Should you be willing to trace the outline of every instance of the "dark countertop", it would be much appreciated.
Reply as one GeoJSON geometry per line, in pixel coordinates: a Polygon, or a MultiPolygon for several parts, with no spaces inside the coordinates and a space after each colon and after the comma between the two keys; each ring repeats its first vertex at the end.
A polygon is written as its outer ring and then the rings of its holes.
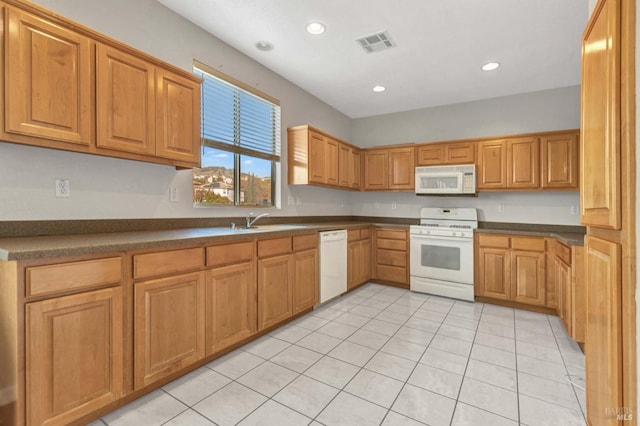
{"type": "Polygon", "coordinates": [[[479,228],[475,230],[476,233],[501,234],[531,236],[555,238],[564,244],[570,246],[583,246],[585,233],[577,232],[566,232],[562,230],[549,229],[544,225],[539,225],[540,230],[509,229],[509,227],[502,228],[479,228]]]}
{"type": "Polygon", "coordinates": [[[216,227],[105,233],[18,237],[0,238],[0,260],[18,260],[79,255],[151,248],[155,247],[189,245],[259,237],[275,237],[286,234],[302,234],[311,232],[353,228],[368,226],[401,227],[408,230],[408,225],[404,224],[372,223],[368,222],[325,222],[321,223],[275,224],[266,224],[253,229],[239,229],[233,230],[228,227],[216,227]]]}

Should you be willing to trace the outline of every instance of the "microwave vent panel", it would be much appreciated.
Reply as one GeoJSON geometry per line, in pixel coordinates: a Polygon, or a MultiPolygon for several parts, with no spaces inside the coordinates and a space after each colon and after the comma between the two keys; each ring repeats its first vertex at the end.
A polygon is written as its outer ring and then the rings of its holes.
{"type": "Polygon", "coordinates": [[[366,53],[373,53],[392,48],[396,46],[389,35],[387,31],[381,32],[369,35],[356,39],[356,43],[364,49],[366,53]]]}

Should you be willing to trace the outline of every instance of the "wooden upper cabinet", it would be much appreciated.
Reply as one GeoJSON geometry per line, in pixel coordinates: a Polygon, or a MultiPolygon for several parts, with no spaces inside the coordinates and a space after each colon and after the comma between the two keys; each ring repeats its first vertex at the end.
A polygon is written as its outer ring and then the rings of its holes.
{"type": "Polygon", "coordinates": [[[339,148],[339,156],[338,160],[339,168],[338,177],[339,175],[338,184],[341,187],[351,188],[353,165],[351,161],[352,149],[348,146],[340,143],[339,148]]]}
{"type": "Polygon", "coordinates": [[[339,177],[339,143],[331,138],[326,138],[326,149],[325,153],[326,157],[325,163],[326,183],[329,185],[338,185],[339,177]]]}
{"type": "Polygon", "coordinates": [[[47,140],[66,142],[80,146],[89,146],[93,140],[92,125],[94,117],[92,94],[91,39],[68,29],[55,25],[20,10],[7,6],[5,12],[7,16],[8,27],[6,32],[5,77],[5,122],[4,129],[6,133],[39,138],[43,139],[42,143],[31,140],[31,144],[47,146],[47,140]]]}
{"type": "Polygon", "coordinates": [[[423,144],[418,146],[416,152],[416,161],[418,166],[437,165],[442,165],[473,164],[475,161],[476,142],[448,142],[444,143],[423,144]]]}
{"type": "Polygon", "coordinates": [[[97,64],[96,68],[97,126],[97,146],[101,148],[113,149],[129,152],[152,155],[156,153],[155,118],[155,67],[146,61],[98,43],[96,54],[97,64]]]}
{"type": "Polygon", "coordinates": [[[540,187],[540,172],[539,141],[537,137],[528,137],[507,140],[507,188],[520,189],[536,189],[540,187]]]}
{"type": "Polygon", "coordinates": [[[578,155],[579,147],[579,133],[566,133],[555,135],[550,135],[542,137],[540,141],[541,153],[541,187],[544,189],[578,189],[578,177],[579,159],[578,155]]]}
{"type": "Polygon", "coordinates": [[[507,145],[506,140],[499,140],[495,141],[483,141],[478,144],[478,162],[476,184],[478,189],[505,189],[507,186],[507,145]]]}
{"type": "Polygon", "coordinates": [[[351,153],[351,161],[352,165],[351,170],[351,188],[356,190],[360,190],[362,186],[362,156],[360,151],[352,148],[351,153]]]}
{"type": "Polygon", "coordinates": [[[156,119],[156,155],[164,158],[181,161],[200,166],[200,149],[201,145],[200,128],[200,84],[165,69],[157,68],[156,72],[157,84],[156,119]]]}
{"type": "Polygon", "coordinates": [[[388,163],[388,150],[366,150],[364,153],[364,190],[383,190],[388,189],[389,182],[388,163]]]}
{"type": "Polygon", "coordinates": [[[600,1],[583,35],[582,48],[581,121],[581,144],[580,151],[581,177],[580,192],[581,220],[583,225],[621,230],[621,179],[620,172],[621,150],[620,107],[621,103],[620,84],[621,39],[620,10],[620,2],[613,0],[600,1]]]}
{"type": "Polygon", "coordinates": [[[414,147],[405,147],[403,148],[396,148],[390,149],[388,154],[389,164],[389,189],[396,190],[414,190],[415,169],[415,165],[414,161],[415,157],[414,147]]]}
{"type": "Polygon", "coordinates": [[[309,160],[308,163],[308,181],[311,183],[318,183],[325,184],[327,180],[326,175],[326,164],[327,156],[326,137],[315,132],[309,132],[308,153],[309,160]]]}

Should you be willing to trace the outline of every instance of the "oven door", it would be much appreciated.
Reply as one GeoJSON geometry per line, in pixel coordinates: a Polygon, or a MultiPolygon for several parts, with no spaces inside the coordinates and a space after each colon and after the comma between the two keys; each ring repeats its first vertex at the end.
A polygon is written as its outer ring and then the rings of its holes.
{"type": "Polygon", "coordinates": [[[444,236],[410,235],[410,269],[412,277],[422,278],[473,285],[474,281],[474,266],[473,239],[444,236]]]}

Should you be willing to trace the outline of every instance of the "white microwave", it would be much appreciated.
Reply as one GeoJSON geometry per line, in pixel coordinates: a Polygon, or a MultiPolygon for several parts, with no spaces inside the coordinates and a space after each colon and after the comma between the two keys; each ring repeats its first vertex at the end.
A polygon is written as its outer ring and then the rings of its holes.
{"type": "Polygon", "coordinates": [[[476,194],[476,180],[475,165],[469,165],[443,166],[432,166],[416,167],[415,172],[415,193],[421,195],[427,195],[476,194]]]}

